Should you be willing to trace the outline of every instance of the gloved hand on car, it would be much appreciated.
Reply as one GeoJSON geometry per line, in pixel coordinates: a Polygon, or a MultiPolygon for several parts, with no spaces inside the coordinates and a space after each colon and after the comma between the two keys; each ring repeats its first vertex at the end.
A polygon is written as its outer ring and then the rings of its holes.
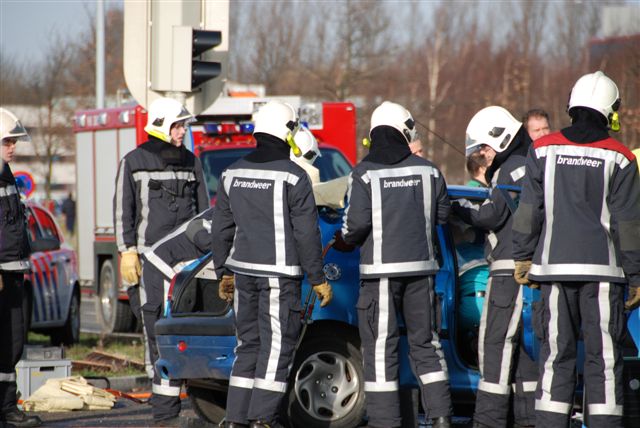
{"type": "Polygon", "coordinates": [[[515,261],[514,279],[518,284],[527,286],[533,289],[539,289],[539,284],[529,280],[528,275],[532,264],[532,260],[523,260],[521,261],[515,261]]]}
{"type": "Polygon", "coordinates": [[[120,269],[121,277],[126,281],[131,284],[138,284],[141,273],[141,265],[137,251],[133,249],[121,253],[120,269]]]}
{"type": "Polygon", "coordinates": [[[320,284],[314,285],[312,287],[318,298],[321,302],[320,307],[324,307],[329,304],[332,299],[332,289],[329,283],[326,281],[320,284]]]}
{"type": "Polygon", "coordinates": [[[640,285],[629,285],[629,290],[627,299],[625,302],[625,311],[631,311],[639,307],[640,307],[640,285]]]}
{"type": "Polygon", "coordinates": [[[232,301],[234,297],[235,283],[234,275],[225,274],[220,281],[218,293],[220,298],[228,302],[232,301]]]}
{"type": "Polygon", "coordinates": [[[332,247],[338,251],[343,252],[350,252],[354,250],[355,246],[346,243],[344,240],[340,229],[335,232],[333,239],[334,239],[332,246],[332,247]]]}

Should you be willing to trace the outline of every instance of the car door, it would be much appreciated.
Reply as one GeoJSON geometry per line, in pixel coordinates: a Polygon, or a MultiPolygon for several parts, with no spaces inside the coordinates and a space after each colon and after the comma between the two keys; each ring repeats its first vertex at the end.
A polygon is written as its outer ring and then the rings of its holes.
{"type": "Polygon", "coordinates": [[[60,248],[61,237],[58,229],[51,215],[40,207],[31,206],[31,214],[34,221],[29,221],[29,227],[32,231],[32,247],[34,251],[31,258],[32,264],[32,275],[34,287],[38,290],[34,293],[34,319],[36,314],[35,306],[39,304],[40,321],[55,325],[64,322],[68,309],[70,293],[67,276],[67,265],[70,259],[64,250],[60,248]],[[40,300],[35,296],[40,293],[40,300]]]}

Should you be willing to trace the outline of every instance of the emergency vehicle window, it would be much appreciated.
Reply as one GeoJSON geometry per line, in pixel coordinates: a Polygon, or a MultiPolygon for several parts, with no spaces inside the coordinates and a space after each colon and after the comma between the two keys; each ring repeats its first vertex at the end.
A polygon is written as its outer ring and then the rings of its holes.
{"type": "Polygon", "coordinates": [[[46,238],[49,237],[53,237],[61,241],[60,237],[58,234],[57,229],[53,220],[49,214],[43,210],[38,208],[33,208],[42,231],[42,237],[46,238]]]}
{"type": "Polygon", "coordinates": [[[216,197],[220,176],[223,170],[242,157],[254,150],[251,148],[242,148],[240,149],[235,149],[213,150],[203,152],[200,156],[205,178],[209,192],[210,199],[216,197]]]}
{"type": "Polygon", "coordinates": [[[338,150],[322,148],[321,150],[322,156],[316,159],[314,163],[314,166],[319,169],[321,182],[323,182],[348,175],[351,171],[351,166],[345,157],[338,150]]]}
{"type": "Polygon", "coordinates": [[[37,239],[43,237],[38,226],[35,216],[30,208],[27,208],[26,212],[27,220],[27,225],[28,235],[31,243],[37,239]]]}

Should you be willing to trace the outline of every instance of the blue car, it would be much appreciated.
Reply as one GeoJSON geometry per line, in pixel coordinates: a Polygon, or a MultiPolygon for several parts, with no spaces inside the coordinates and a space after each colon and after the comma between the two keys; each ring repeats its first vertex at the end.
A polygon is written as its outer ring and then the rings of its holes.
{"type": "MultiPolygon", "coordinates": [[[[332,303],[323,309],[318,305],[309,308],[310,317],[301,317],[306,327],[295,356],[286,397],[281,414],[294,427],[354,427],[360,425],[365,415],[364,382],[356,308],[359,286],[359,252],[340,253],[330,249],[325,256],[325,273],[333,287],[334,295],[332,303]]],[[[210,254],[188,266],[173,279],[165,317],[155,325],[160,356],[156,366],[166,378],[184,379],[193,406],[200,417],[216,424],[224,417],[226,396],[236,342],[231,305],[218,298],[216,281],[212,279],[210,254]]],[[[469,327],[468,316],[460,307],[465,298],[461,294],[461,253],[475,252],[482,259],[483,233],[470,240],[461,239],[460,222],[453,218],[448,225],[438,226],[438,256],[441,268],[436,277],[437,309],[438,328],[449,371],[451,390],[456,416],[471,415],[479,376],[477,368],[477,325],[469,327]]],[[[640,374],[637,349],[630,340],[628,357],[625,365],[627,380],[628,397],[629,407],[624,414],[640,416],[640,374]]],[[[532,313],[538,297],[534,291],[526,289],[523,322],[526,349],[535,359],[538,344],[532,326],[532,313]]],[[[318,206],[323,244],[327,244],[341,225],[342,211],[318,206]]],[[[417,384],[409,366],[407,341],[405,331],[400,346],[400,383],[404,388],[416,388],[417,384]]],[[[450,199],[463,198],[481,202],[488,197],[488,189],[449,185],[450,199]]],[[[628,320],[636,344],[640,344],[640,315],[637,309],[628,320]]],[[[310,285],[304,281],[301,306],[307,308],[310,285]]],[[[477,291],[477,307],[481,307],[483,292],[477,291]]]]}

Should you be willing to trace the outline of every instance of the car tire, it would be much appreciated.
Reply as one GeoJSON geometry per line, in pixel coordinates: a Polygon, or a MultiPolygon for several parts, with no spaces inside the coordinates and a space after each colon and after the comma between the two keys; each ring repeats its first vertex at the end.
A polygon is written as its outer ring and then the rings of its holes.
{"type": "Polygon", "coordinates": [[[217,424],[225,418],[226,408],[226,403],[227,393],[224,391],[191,385],[187,385],[187,393],[188,395],[194,410],[200,418],[210,423],[217,424]]]}
{"type": "Polygon", "coordinates": [[[53,330],[51,336],[51,341],[54,346],[62,345],[69,346],[79,342],[80,334],[80,298],[78,292],[74,292],[70,304],[66,320],[64,326],[53,330]]]}
{"type": "Polygon", "coordinates": [[[112,260],[107,260],[101,265],[96,303],[96,314],[103,333],[126,332],[131,332],[134,327],[135,317],[129,306],[128,301],[121,301],[117,298],[119,293],[118,286],[117,277],[112,260]]]}
{"type": "Polygon", "coordinates": [[[292,426],[308,428],[351,428],[361,424],[365,411],[364,376],[359,338],[350,332],[329,335],[316,333],[305,338],[297,352],[291,374],[285,404],[287,408],[280,414],[286,414],[292,426]],[[322,405],[323,400],[337,403],[332,407],[322,405]],[[320,396],[324,393],[332,399],[328,400],[320,396]]]}

